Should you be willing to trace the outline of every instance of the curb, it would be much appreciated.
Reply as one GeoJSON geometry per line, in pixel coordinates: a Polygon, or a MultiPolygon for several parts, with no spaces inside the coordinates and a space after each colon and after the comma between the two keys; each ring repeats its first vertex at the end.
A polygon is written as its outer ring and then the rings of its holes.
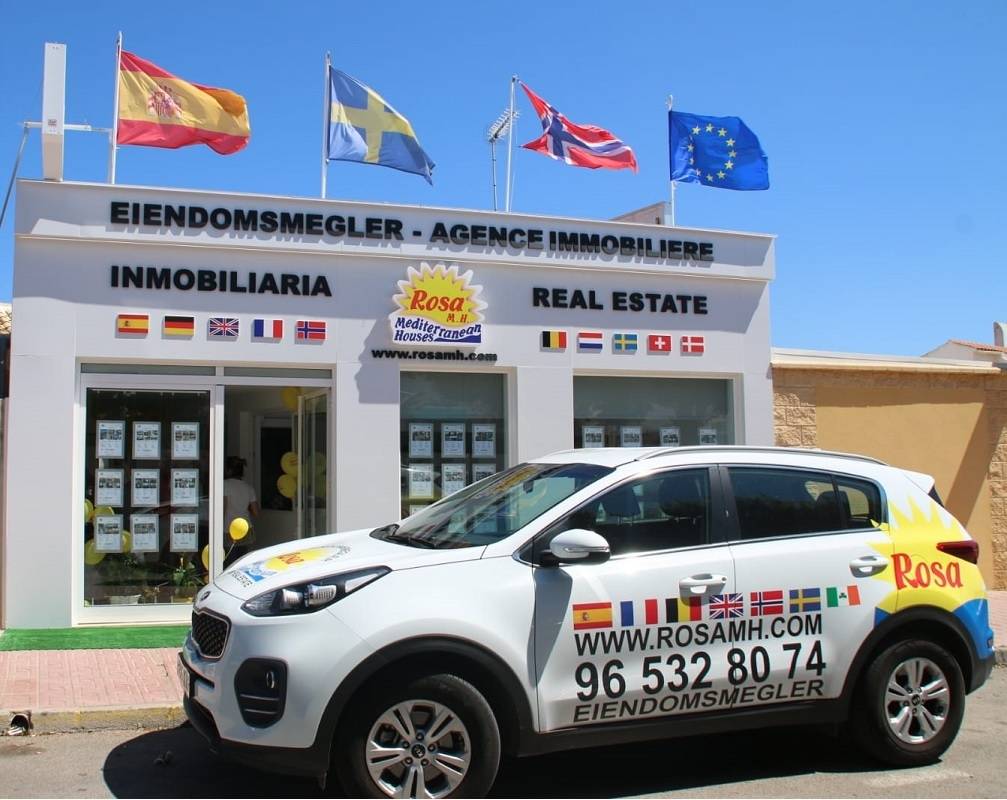
{"type": "Polygon", "coordinates": [[[995,665],[1000,666],[1007,666],[1007,646],[997,646],[995,649],[995,665]]]}
{"type": "Polygon", "coordinates": [[[160,729],[177,726],[186,720],[186,715],[180,704],[165,705],[102,707],[71,710],[29,711],[0,711],[0,720],[9,720],[15,715],[24,715],[29,718],[31,735],[84,732],[107,730],[160,729]]]}

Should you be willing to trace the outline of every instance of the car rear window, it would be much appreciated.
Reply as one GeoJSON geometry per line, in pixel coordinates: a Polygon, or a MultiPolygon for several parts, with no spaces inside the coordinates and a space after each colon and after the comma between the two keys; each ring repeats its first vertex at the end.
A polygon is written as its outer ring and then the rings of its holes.
{"type": "Polygon", "coordinates": [[[881,497],[878,487],[869,481],[823,472],[762,467],[730,467],[729,472],[736,507],[740,539],[747,540],[845,530],[870,528],[882,520],[881,497]]]}

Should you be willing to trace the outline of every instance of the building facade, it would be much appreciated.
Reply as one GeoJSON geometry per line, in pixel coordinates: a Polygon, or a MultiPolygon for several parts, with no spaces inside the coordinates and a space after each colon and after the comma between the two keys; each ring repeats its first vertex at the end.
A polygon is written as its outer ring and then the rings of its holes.
{"type": "Polygon", "coordinates": [[[499,469],[556,450],[574,447],[727,443],[771,444],[774,438],[768,294],[775,267],[772,236],[511,214],[108,185],[21,181],[18,193],[6,481],[3,625],[18,628],[185,620],[193,589],[246,550],[322,532],[386,524],[499,469]],[[250,536],[231,537],[235,516],[251,520],[250,536]]]}

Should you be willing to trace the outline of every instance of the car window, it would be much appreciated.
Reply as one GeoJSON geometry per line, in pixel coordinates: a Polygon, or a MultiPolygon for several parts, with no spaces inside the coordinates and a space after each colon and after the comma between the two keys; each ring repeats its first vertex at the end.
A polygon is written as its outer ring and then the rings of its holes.
{"type": "Polygon", "coordinates": [[[836,476],[836,485],[842,510],[845,516],[844,528],[855,529],[876,527],[876,524],[884,520],[879,487],[871,482],[842,476],[836,476]]]}
{"type": "Polygon", "coordinates": [[[732,467],[728,470],[736,504],[740,538],[745,540],[839,530],[846,526],[831,474],[807,471],[766,468],[732,467]]]}
{"type": "Polygon", "coordinates": [[[533,464],[520,465],[493,475],[434,504],[403,522],[394,532],[396,539],[409,539],[427,546],[452,548],[488,545],[511,535],[566,498],[612,472],[612,468],[588,464],[533,464]]]}
{"type": "Polygon", "coordinates": [[[571,513],[551,533],[574,528],[583,528],[597,532],[608,541],[612,555],[646,552],[701,545],[708,542],[712,516],[711,512],[709,474],[705,468],[657,473],[617,486],[571,513]]]}
{"type": "Polygon", "coordinates": [[[753,539],[841,530],[872,528],[885,519],[880,490],[872,481],[855,478],[801,470],[731,467],[729,472],[737,509],[740,539],[753,539]]]}

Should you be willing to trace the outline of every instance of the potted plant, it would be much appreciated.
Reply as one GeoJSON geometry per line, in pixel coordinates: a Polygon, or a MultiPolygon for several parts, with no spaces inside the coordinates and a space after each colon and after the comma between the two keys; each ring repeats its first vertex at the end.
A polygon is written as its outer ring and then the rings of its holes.
{"type": "Polygon", "coordinates": [[[179,565],[172,570],[172,582],[175,588],[172,602],[191,603],[198,589],[205,583],[199,570],[193,561],[182,555],[179,559],[179,565]]]}
{"type": "Polygon", "coordinates": [[[146,571],[142,563],[130,552],[119,554],[110,554],[103,559],[102,573],[109,603],[113,605],[133,605],[139,602],[146,583],[146,571]]]}

